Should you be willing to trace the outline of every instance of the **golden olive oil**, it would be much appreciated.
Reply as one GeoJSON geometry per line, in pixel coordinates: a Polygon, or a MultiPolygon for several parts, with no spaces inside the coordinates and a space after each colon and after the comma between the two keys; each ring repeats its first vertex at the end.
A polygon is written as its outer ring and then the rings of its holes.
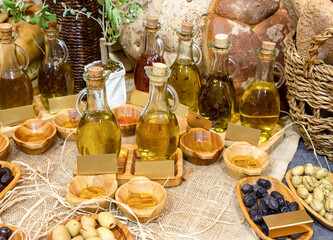
{"type": "Polygon", "coordinates": [[[278,121],[280,112],[280,101],[279,94],[274,84],[270,82],[260,81],[256,81],[251,84],[244,93],[241,101],[239,111],[242,125],[249,127],[254,128],[261,130],[260,142],[263,142],[269,139],[271,135],[271,132],[278,121]]]}
{"type": "Polygon", "coordinates": [[[157,205],[158,203],[158,201],[155,196],[152,195],[148,193],[134,193],[136,194],[131,194],[125,202],[131,208],[140,209],[144,209],[153,207],[157,205]]]}
{"type": "Polygon", "coordinates": [[[81,120],[78,126],[77,144],[78,146],[79,154],[84,155],[107,154],[114,153],[119,154],[120,149],[121,145],[121,132],[114,116],[108,114],[103,111],[96,111],[94,112],[88,112],[81,120]]]}
{"type": "Polygon", "coordinates": [[[192,60],[187,60],[179,59],[172,65],[171,70],[171,75],[169,79],[169,84],[173,86],[177,92],[179,99],[180,103],[185,105],[189,107],[192,111],[197,112],[198,110],[198,97],[200,89],[200,75],[199,70],[196,64],[192,60]]]}
{"type": "Polygon", "coordinates": [[[239,155],[232,157],[231,163],[236,166],[244,168],[257,168],[261,166],[261,164],[259,160],[251,156],[239,155]]]}
{"type": "Polygon", "coordinates": [[[164,112],[157,110],[149,110],[140,118],[136,127],[136,138],[139,151],[141,155],[141,160],[146,161],[152,160],[156,160],[171,159],[177,149],[179,140],[179,132],[178,123],[176,118],[174,114],[170,115],[164,112]]]}
{"type": "Polygon", "coordinates": [[[188,148],[189,148],[194,151],[204,152],[208,152],[213,151],[213,147],[211,143],[206,141],[202,142],[198,141],[199,142],[194,142],[190,144],[189,144],[188,148]]]}

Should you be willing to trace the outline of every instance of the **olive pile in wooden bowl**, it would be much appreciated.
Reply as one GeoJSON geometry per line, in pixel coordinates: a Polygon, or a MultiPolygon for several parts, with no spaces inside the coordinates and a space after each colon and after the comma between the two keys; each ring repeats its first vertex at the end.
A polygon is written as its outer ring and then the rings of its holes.
{"type": "Polygon", "coordinates": [[[0,192],[2,192],[5,188],[14,178],[14,177],[11,171],[8,167],[2,167],[0,164],[0,192]]]}
{"type": "Polygon", "coordinates": [[[1,227],[0,230],[0,240],[8,240],[10,237],[12,233],[11,229],[7,227],[1,227]]]}

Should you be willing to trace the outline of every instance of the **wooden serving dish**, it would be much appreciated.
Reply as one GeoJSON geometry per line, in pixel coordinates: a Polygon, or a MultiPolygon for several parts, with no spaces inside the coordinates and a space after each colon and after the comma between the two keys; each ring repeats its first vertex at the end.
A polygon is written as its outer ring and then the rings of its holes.
{"type": "Polygon", "coordinates": [[[26,121],[12,132],[12,137],[16,144],[26,153],[32,155],[42,154],[50,149],[56,137],[56,133],[57,131],[54,125],[43,120],[35,118],[37,119],[30,119],[26,121]]]}
{"type": "MultiPolygon", "coordinates": [[[[295,197],[299,198],[298,199],[310,214],[318,221],[324,226],[332,231],[333,231],[333,222],[328,221],[328,220],[320,215],[307,204],[302,198],[298,196],[297,191],[294,187],[292,183],[292,169],[290,169],[287,173],[285,177],[286,181],[288,185],[295,197]]],[[[327,176],[332,182],[333,180],[333,174],[330,172],[329,171],[327,176]]],[[[319,169],[319,167],[315,167],[314,165],[315,169],[319,169]]]]}
{"type": "Polygon", "coordinates": [[[67,141],[76,141],[77,131],[77,127],[79,123],[80,119],[80,117],[78,113],[77,113],[75,109],[68,108],[66,109],[62,109],[52,120],[52,122],[56,127],[58,131],[60,138],[61,138],[65,140],[69,134],[72,134],[68,137],[67,141]]]}
{"type": "MultiPolygon", "coordinates": [[[[117,240],[133,240],[132,236],[130,232],[126,226],[119,221],[117,219],[117,224],[115,228],[111,230],[117,240]]],[[[89,216],[97,220],[98,216],[97,214],[89,214],[86,216],[89,216]]],[[[52,233],[50,233],[47,238],[47,240],[52,240],[52,233]]],[[[77,216],[79,217],[71,218],[80,221],[82,217],[83,216],[77,216]]],[[[67,222],[71,220],[72,219],[70,219],[61,223],[61,225],[65,225],[67,222]]],[[[96,229],[98,226],[97,224],[96,229]]]]}
{"type": "Polygon", "coordinates": [[[6,160],[10,147],[10,143],[9,138],[1,133],[0,134],[0,160],[6,160]]]}
{"type": "Polygon", "coordinates": [[[213,163],[218,159],[222,152],[224,148],[224,142],[220,135],[206,130],[201,128],[193,128],[187,133],[182,136],[180,140],[180,147],[184,154],[186,159],[191,163],[197,165],[209,165],[213,163]],[[195,149],[197,150],[193,150],[191,146],[195,146],[193,145],[196,144],[195,149]],[[205,145],[201,144],[204,143],[205,145]]]}
{"type": "MultiPolygon", "coordinates": [[[[11,237],[11,240],[25,240],[26,238],[26,237],[25,233],[20,230],[18,230],[15,234],[15,235],[11,237]]],[[[17,229],[18,228],[10,225],[8,225],[4,224],[0,224],[0,228],[3,227],[8,227],[12,232],[13,234],[17,229]]]]}
{"type": "MultiPolygon", "coordinates": [[[[116,174],[116,178],[119,186],[127,182],[135,177],[135,162],[140,161],[140,157],[137,150],[137,145],[126,144],[122,144],[120,152],[118,158],[118,173],[116,174]]],[[[151,180],[160,184],[167,188],[170,187],[174,187],[178,186],[182,183],[183,179],[183,155],[181,149],[178,148],[173,158],[175,162],[175,176],[171,178],[166,179],[151,179],[151,180]]],[[[73,175],[76,176],[77,174],[77,163],[75,163],[73,170],[73,175]]]]}
{"type": "Polygon", "coordinates": [[[21,172],[20,168],[16,165],[10,162],[4,161],[0,161],[0,165],[3,167],[8,167],[11,171],[14,177],[14,179],[6,186],[4,190],[0,192],[0,200],[3,199],[6,193],[14,188],[21,176],[21,172]]]}
{"type": "MultiPolygon", "coordinates": [[[[252,184],[250,185],[256,184],[257,180],[260,178],[265,179],[270,181],[272,185],[270,189],[267,190],[269,194],[273,191],[277,191],[281,193],[284,197],[284,198],[290,202],[296,201],[299,205],[299,210],[304,210],[304,208],[299,199],[295,197],[293,193],[289,190],[287,186],[277,179],[265,176],[259,176],[255,177],[250,177],[244,178],[239,181],[236,186],[236,191],[239,204],[242,211],[245,217],[251,226],[259,236],[261,239],[265,240],[269,240],[273,239],[267,236],[262,232],[260,227],[251,220],[248,212],[249,208],[246,207],[243,202],[244,195],[241,191],[241,187],[246,184],[252,184]]],[[[308,230],[310,231],[306,233],[305,233],[299,238],[297,239],[302,240],[306,240],[311,239],[311,238],[313,234],[313,230],[312,228],[308,230]]]]}
{"type": "MultiPolygon", "coordinates": [[[[115,197],[116,201],[126,204],[127,199],[129,198],[131,194],[148,193],[152,195],[156,198],[158,202],[156,206],[150,208],[144,209],[140,209],[130,208],[135,214],[140,222],[143,223],[156,218],[160,215],[164,208],[166,204],[167,197],[167,193],[164,187],[157,183],[152,181],[145,177],[135,177],[128,182],[121,186],[117,191],[115,197]]],[[[120,204],[117,204],[118,207],[124,215],[132,221],[137,222],[134,216],[120,204]]]]}
{"type": "Polygon", "coordinates": [[[228,148],[224,151],[223,156],[223,160],[226,166],[229,175],[233,178],[237,180],[241,179],[247,176],[257,176],[261,174],[267,167],[270,161],[270,157],[264,150],[254,146],[246,142],[235,142],[228,148]],[[239,167],[231,163],[234,156],[238,156],[241,155],[250,156],[260,160],[261,166],[257,168],[245,168],[239,167]]]}
{"type": "Polygon", "coordinates": [[[113,109],[112,110],[112,111],[117,119],[121,130],[122,136],[125,137],[131,136],[135,135],[135,131],[137,122],[139,119],[142,110],[137,107],[136,107],[132,105],[126,104],[113,109]],[[126,120],[126,118],[131,118],[136,120],[135,122],[131,123],[121,123],[120,119],[126,120]]]}
{"type": "MultiPolygon", "coordinates": [[[[114,175],[105,174],[103,175],[79,176],[74,177],[67,185],[66,190],[66,201],[75,206],[79,205],[85,201],[92,201],[89,199],[85,199],[78,197],[83,189],[90,187],[100,187],[107,191],[107,195],[106,196],[110,198],[114,198],[118,185],[114,175]]],[[[87,211],[92,212],[96,212],[96,210],[99,212],[109,208],[110,202],[105,199],[105,198],[101,197],[95,200],[93,204],[89,204],[89,207],[83,208],[87,211]]]]}

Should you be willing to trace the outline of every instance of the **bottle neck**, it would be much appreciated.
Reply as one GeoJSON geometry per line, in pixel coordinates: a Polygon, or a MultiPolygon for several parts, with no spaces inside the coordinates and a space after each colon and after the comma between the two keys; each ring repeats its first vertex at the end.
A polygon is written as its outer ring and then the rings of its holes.
{"type": "Polygon", "coordinates": [[[45,30],[46,32],[44,33],[45,39],[45,58],[60,59],[62,58],[62,52],[59,45],[57,41],[58,36],[58,32],[56,31],[51,31],[45,30]]]}
{"type": "Polygon", "coordinates": [[[22,72],[17,56],[17,52],[15,43],[15,39],[13,37],[13,40],[0,41],[0,73],[1,77],[8,78],[12,78],[16,75],[22,73],[22,72]]]}
{"type": "Polygon", "coordinates": [[[193,39],[191,38],[184,38],[180,36],[179,38],[178,51],[177,56],[177,60],[181,60],[194,61],[193,58],[193,49],[192,51],[193,43],[193,39]]]}
{"type": "Polygon", "coordinates": [[[87,84],[87,105],[86,107],[87,111],[93,112],[96,111],[107,111],[107,109],[105,103],[105,91],[104,87],[97,87],[87,84]]]}
{"type": "Polygon", "coordinates": [[[259,81],[274,82],[273,75],[274,71],[274,58],[263,57],[259,56],[258,61],[258,63],[256,73],[256,80],[259,81]]]}
{"type": "Polygon", "coordinates": [[[154,54],[158,53],[157,46],[156,38],[156,34],[158,30],[158,28],[154,29],[148,28],[146,26],[145,33],[145,46],[144,55],[150,54],[154,54]]]}
{"type": "Polygon", "coordinates": [[[228,70],[228,63],[229,57],[228,52],[227,50],[215,49],[213,47],[213,59],[211,71],[214,74],[225,75],[229,75],[228,70]]]}
{"type": "Polygon", "coordinates": [[[169,108],[168,106],[167,87],[166,81],[165,83],[159,83],[157,84],[151,81],[150,82],[149,97],[146,111],[153,110],[157,110],[167,112],[169,108]]]}

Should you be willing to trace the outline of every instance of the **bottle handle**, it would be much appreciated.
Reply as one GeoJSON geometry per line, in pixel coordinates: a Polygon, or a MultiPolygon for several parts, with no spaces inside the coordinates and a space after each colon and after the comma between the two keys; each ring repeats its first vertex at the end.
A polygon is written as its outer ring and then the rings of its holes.
{"type": "Polygon", "coordinates": [[[57,43],[59,44],[63,51],[63,56],[62,60],[63,62],[67,62],[68,58],[68,49],[66,45],[62,40],[58,39],[57,38],[57,43]]]}
{"type": "Polygon", "coordinates": [[[179,103],[179,100],[178,95],[175,89],[170,85],[168,85],[167,89],[171,95],[173,99],[174,102],[173,105],[170,110],[173,112],[175,111],[179,103]]]}
{"type": "Polygon", "coordinates": [[[156,40],[157,44],[159,48],[159,54],[162,58],[164,54],[164,44],[162,39],[158,36],[157,35],[156,40]]]}
{"type": "Polygon", "coordinates": [[[78,94],[76,98],[76,105],[75,103],[76,107],[75,105],[76,109],[76,112],[82,117],[83,117],[83,113],[81,111],[79,107],[81,101],[84,96],[87,95],[87,88],[85,88],[81,90],[78,94]]]}
{"type": "Polygon", "coordinates": [[[234,72],[232,76],[230,77],[234,78],[237,74],[238,76],[239,70],[239,64],[236,58],[234,57],[229,55],[228,57],[229,61],[231,61],[234,66],[235,71],[234,72]]]}
{"type": "Polygon", "coordinates": [[[199,46],[195,43],[193,43],[193,46],[196,51],[197,51],[198,57],[197,61],[195,62],[197,66],[198,65],[201,63],[202,59],[202,52],[199,46]]]}
{"type": "Polygon", "coordinates": [[[277,88],[279,88],[284,84],[285,80],[285,73],[282,65],[278,62],[275,63],[275,68],[277,68],[281,75],[280,74],[280,79],[276,84],[277,88]]]}
{"type": "Polygon", "coordinates": [[[19,64],[21,69],[25,71],[28,68],[29,64],[29,57],[25,50],[21,47],[15,44],[15,49],[17,49],[23,56],[24,60],[24,64],[22,65],[19,64]]]}

